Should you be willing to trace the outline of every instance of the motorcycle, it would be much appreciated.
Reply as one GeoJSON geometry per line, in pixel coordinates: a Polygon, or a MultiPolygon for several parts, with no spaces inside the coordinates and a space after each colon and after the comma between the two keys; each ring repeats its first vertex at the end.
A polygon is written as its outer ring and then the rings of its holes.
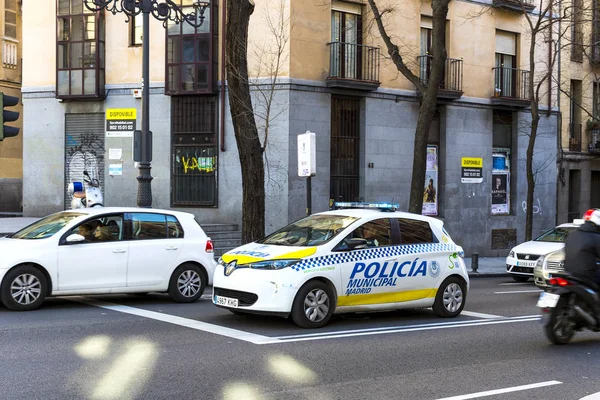
{"type": "Polygon", "coordinates": [[[87,171],[84,171],[84,182],[71,182],[68,187],[68,193],[72,196],[71,209],[95,207],[98,206],[103,206],[103,197],[98,179],[94,178],[91,178],[87,171]]]}
{"type": "Polygon", "coordinates": [[[577,332],[586,329],[596,332],[600,332],[600,287],[594,282],[573,276],[566,272],[553,273],[549,281],[549,287],[546,291],[541,293],[537,305],[542,310],[542,323],[544,327],[544,331],[549,341],[554,344],[567,344],[577,332]]]}

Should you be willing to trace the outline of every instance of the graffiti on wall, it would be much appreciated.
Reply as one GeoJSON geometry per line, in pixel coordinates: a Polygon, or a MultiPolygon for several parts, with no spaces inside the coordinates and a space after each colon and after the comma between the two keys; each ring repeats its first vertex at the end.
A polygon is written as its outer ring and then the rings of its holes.
{"type": "Polygon", "coordinates": [[[92,179],[97,178],[103,188],[104,149],[104,139],[102,135],[96,134],[84,134],[77,135],[66,135],[65,162],[65,182],[67,187],[72,182],[83,182],[84,178],[83,172],[86,170],[92,179]]]}
{"type": "MultiPolygon", "coordinates": [[[[542,214],[542,209],[541,204],[539,198],[535,201],[534,201],[532,209],[534,215],[535,214],[542,214]]],[[[526,201],[522,201],[522,209],[525,214],[527,212],[527,208],[526,201]]]]}

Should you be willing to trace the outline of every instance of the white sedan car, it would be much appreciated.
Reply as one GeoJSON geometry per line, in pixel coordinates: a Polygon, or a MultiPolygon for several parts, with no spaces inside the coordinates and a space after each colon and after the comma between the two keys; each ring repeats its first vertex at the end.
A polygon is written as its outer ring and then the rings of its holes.
{"type": "MultiPolygon", "coordinates": [[[[583,224],[583,220],[576,219],[571,223],[562,224],[544,233],[534,240],[523,243],[513,248],[506,259],[507,272],[518,282],[527,282],[529,278],[534,276],[534,268],[536,268],[536,264],[541,264],[550,254],[559,253],[564,247],[566,238],[569,232],[576,229],[583,224]]],[[[538,277],[536,276],[535,282],[538,283],[538,277]]]]}
{"type": "Polygon", "coordinates": [[[40,306],[47,296],[80,295],[123,293],[167,292],[176,302],[194,302],[201,296],[206,286],[211,284],[216,264],[213,253],[213,244],[191,214],[187,213],[155,209],[125,208],[91,208],[59,212],[46,217],[5,238],[0,238],[0,301],[11,310],[32,310],[40,306]]]}
{"type": "Polygon", "coordinates": [[[273,314],[291,318],[299,327],[316,328],[325,325],[334,313],[432,307],[436,315],[443,317],[454,317],[460,314],[464,306],[469,285],[469,279],[462,256],[462,248],[454,243],[439,220],[410,213],[364,209],[342,209],[314,214],[285,227],[259,241],[242,246],[223,255],[215,272],[213,290],[213,303],[237,313],[273,314]]]}

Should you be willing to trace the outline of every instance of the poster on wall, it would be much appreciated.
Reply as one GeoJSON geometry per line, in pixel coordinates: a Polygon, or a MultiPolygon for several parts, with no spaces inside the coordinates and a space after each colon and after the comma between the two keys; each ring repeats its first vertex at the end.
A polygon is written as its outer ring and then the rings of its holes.
{"type": "Polygon", "coordinates": [[[492,214],[509,214],[509,177],[508,173],[497,172],[493,172],[492,177],[492,206],[491,210],[492,214]]]}
{"type": "Polygon", "coordinates": [[[438,186],[438,161],[437,146],[427,146],[426,165],[426,176],[424,189],[422,213],[424,215],[438,216],[438,198],[437,194],[438,186]]]}

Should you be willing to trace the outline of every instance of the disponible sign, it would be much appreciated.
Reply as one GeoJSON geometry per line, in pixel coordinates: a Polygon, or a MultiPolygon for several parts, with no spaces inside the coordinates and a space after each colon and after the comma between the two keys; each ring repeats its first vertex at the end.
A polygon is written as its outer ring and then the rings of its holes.
{"type": "Polygon", "coordinates": [[[137,110],[134,108],[128,108],[124,109],[106,109],[106,137],[132,137],[133,133],[136,129],[137,110]]]}
{"type": "Polygon", "coordinates": [[[298,176],[303,177],[310,177],[316,175],[316,137],[315,133],[307,131],[306,133],[298,135],[298,176]]]}
{"type": "Polygon", "coordinates": [[[483,163],[483,159],[481,158],[463,157],[461,160],[461,183],[482,183],[483,181],[482,171],[483,163]]]}

